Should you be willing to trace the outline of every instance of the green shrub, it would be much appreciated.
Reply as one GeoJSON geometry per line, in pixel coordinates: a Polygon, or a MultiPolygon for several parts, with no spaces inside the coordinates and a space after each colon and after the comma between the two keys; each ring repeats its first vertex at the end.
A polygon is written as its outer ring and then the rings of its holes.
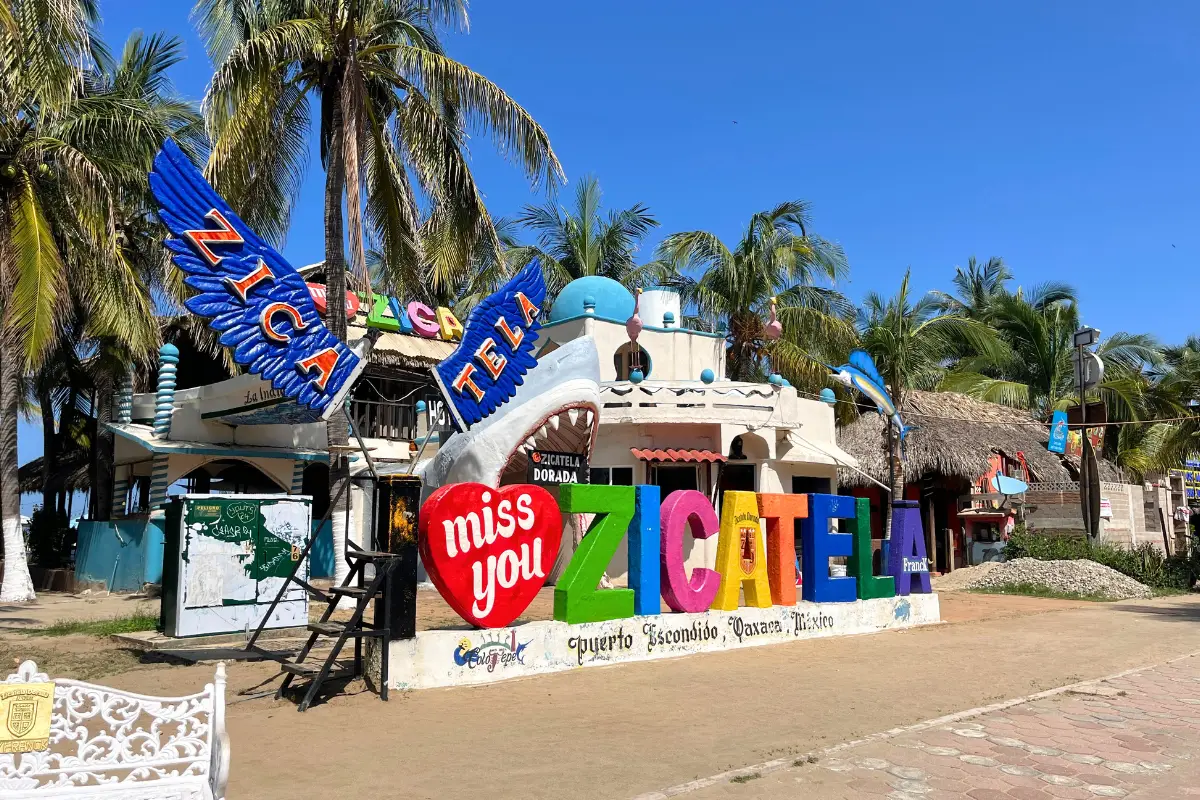
{"type": "Polygon", "coordinates": [[[1025,557],[1041,560],[1091,560],[1109,567],[1150,587],[1158,589],[1190,590],[1200,574],[1200,554],[1166,556],[1149,542],[1130,549],[1126,549],[1103,543],[1093,544],[1082,534],[1063,532],[1054,533],[1018,530],[1013,533],[1006,546],[1005,553],[1008,560],[1025,557]]]}

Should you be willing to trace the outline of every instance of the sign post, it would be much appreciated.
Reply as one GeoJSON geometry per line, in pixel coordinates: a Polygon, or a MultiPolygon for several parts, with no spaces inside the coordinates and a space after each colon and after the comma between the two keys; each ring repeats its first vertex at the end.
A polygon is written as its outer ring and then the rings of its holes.
{"type": "Polygon", "coordinates": [[[1098,508],[1098,469],[1095,453],[1087,436],[1087,408],[1086,395],[1087,389],[1097,384],[1103,374],[1103,366],[1098,356],[1084,349],[1095,344],[1099,340],[1100,330],[1084,326],[1074,332],[1075,358],[1075,374],[1079,394],[1083,442],[1080,466],[1079,494],[1085,530],[1088,537],[1093,539],[1097,538],[1099,517],[1098,508]],[[1092,369],[1093,363],[1099,365],[1099,369],[1092,369]]]}

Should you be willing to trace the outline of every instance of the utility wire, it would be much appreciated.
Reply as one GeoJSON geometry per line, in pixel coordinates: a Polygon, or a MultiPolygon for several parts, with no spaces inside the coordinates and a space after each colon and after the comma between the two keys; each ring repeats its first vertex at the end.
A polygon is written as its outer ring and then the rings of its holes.
{"type": "MultiPolygon", "coordinates": [[[[984,425],[1024,425],[1042,428],[1047,428],[1050,423],[1033,420],[1015,420],[1009,421],[989,420],[966,417],[955,417],[935,415],[914,411],[903,412],[904,416],[943,421],[958,421],[984,425]]],[[[1102,425],[1088,426],[1092,427],[1101,427],[1131,425],[1141,425],[1185,421],[1191,420],[1200,422],[1200,416],[1192,415],[1186,416],[1140,420],[1106,422],[1102,425]]],[[[824,402],[820,395],[807,392],[797,389],[797,394],[824,402]]],[[[858,406],[856,401],[835,398],[835,402],[858,406]]]]}

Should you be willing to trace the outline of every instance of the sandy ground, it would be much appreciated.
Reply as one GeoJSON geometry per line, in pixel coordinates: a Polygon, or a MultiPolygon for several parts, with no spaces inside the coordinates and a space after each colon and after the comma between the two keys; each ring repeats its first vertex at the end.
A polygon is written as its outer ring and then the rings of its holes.
{"type": "MultiPolygon", "coordinates": [[[[485,795],[495,798],[623,798],[779,756],[806,751],[909,722],[1200,651],[1200,596],[1105,604],[947,592],[942,599],[947,624],[867,636],[819,640],[542,676],[488,686],[394,694],[386,704],[357,685],[302,715],[292,704],[238,694],[273,686],[274,665],[260,662],[232,664],[228,721],[234,747],[230,797],[285,798],[308,795],[434,798],[485,795]]],[[[211,679],[212,665],[178,666],[147,664],[109,644],[79,637],[56,639],[0,634],[0,664],[33,655],[74,672],[73,663],[101,660],[121,669],[103,679],[110,685],[155,694],[185,693],[211,679]]]]}

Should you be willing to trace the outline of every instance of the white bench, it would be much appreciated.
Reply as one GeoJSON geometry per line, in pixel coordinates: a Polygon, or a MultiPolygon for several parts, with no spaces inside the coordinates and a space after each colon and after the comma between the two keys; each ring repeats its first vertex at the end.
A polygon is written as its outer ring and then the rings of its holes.
{"type": "MultiPolygon", "coordinates": [[[[47,800],[51,798],[111,800],[223,800],[228,776],[230,747],[225,725],[225,667],[218,664],[214,681],[197,694],[172,698],[145,696],[67,679],[56,679],[48,750],[13,754],[0,753],[0,798],[7,800],[47,800]]],[[[27,660],[0,685],[47,682],[51,680],[27,660]]],[[[0,720],[0,739],[6,735],[5,720],[0,720]]]]}

